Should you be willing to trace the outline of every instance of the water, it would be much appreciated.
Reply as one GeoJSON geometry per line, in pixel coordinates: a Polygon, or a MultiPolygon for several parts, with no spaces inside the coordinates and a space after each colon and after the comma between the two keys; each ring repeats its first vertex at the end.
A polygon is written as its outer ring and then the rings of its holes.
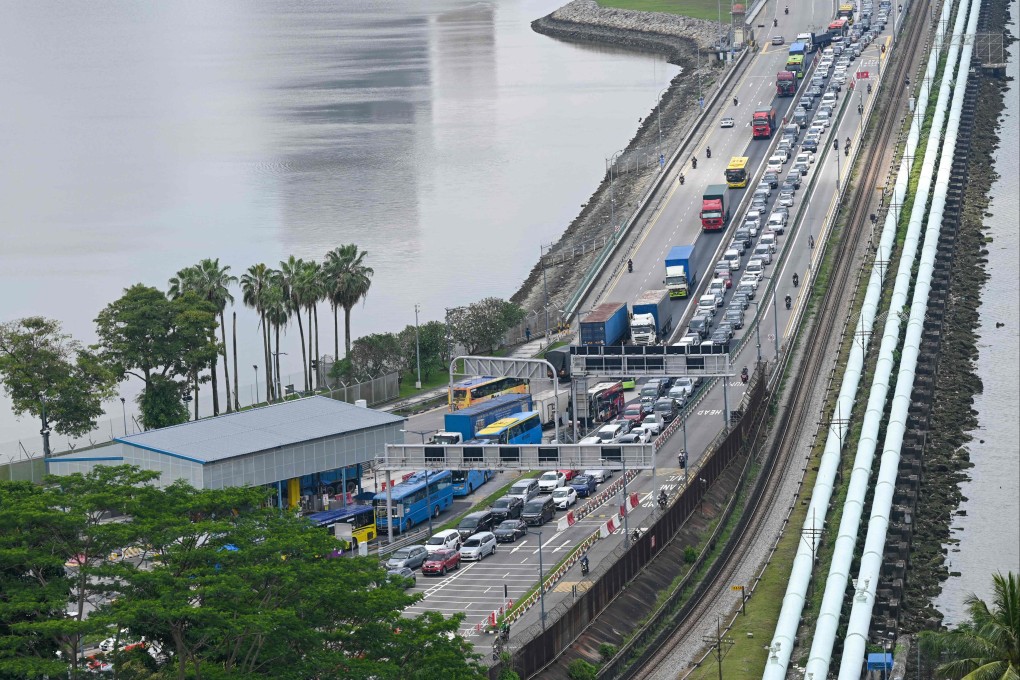
{"type": "MultiPolygon", "coordinates": [[[[94,317],[136,281],[163,288],[176,271],[206,257],[217,257],[238,275],[256,261],[274,265],[291,254],[315,260],[340,243],[358,243],[376,273],[368,299],[353,314],[353,335],[399,329],[414,321],[414,303],[422,304],[421,321],[443,318],[444,309],[492,295],[509,297],[524,280],[544,243],[556,240],[604,174],[605,158],[624,146],[677,69],[656,58],[558,42],[532,32],[528,23],[560,6],[560,0],[296,1],[251,4],[234,0],[65,3],[2,1],[0,76],[8,105],[0,108],[0,225],[0,321],[37,313],[63,321],[66,330],[86,342],[94,341],[94,317]]],[[[255,377],[250,366],[261,357],[255,316],[238,304],[242,396],[255,377]]],[[[36,422],[15,422],[6,402],[0,404],[0,442],[22,436],[38,439],[36,422]]],[[[289,333],[284,370],[300,370],[296,331],[289,333]]],[[[121,388],[129,399],[139,389],[135,381],[121,388]]],[[[331,354],[332,332],[320,338],[331,354]]]]}
{"type": "MultiPolygon", "coordinates": [[[[977,429],[971,433],[974,439],[968,446],[974,466],[969,472],[971,479],[960,486],[967,501],[960,506],[968,515],[954,518],[951,536],[960,541],[947,556],[948,571],[962,574],[946,581],[935,605],[945,616],[946,625],[954,626],[969,619],[964,601],[972,592],[989,602],[993,593],[991,575],[997,572],[1020,572],[1020,497],[1017,492],[1020,469],[1016,431],[1020,416],[1017,389],[1018,380],[1017,357],[1020,353],[1020,301],[1016,284],[1020,274],[1017,257],[1020,247],[1017,225],[1020,221],[1020,164],[1015,150],[1020,146],[1020,99],[1017,95],[1018,43],[1011,45],[1007,73],[1014,79],[1005,96],[1004,119],[1000,128],[1000,146],[995,155],[995,166],[1000,178],[992,185],[988,223],[993,242],[988,245],[988,280],[983,291],[980,312],[978,372],[985,390],[975,397],[974,409],[979,412],[977,429]],[[995,323],[1006,324],[996,329],[995,323]]],[[[1012,2],[1011,15],[1017,17],[1017,2],[1012,2]]]]}

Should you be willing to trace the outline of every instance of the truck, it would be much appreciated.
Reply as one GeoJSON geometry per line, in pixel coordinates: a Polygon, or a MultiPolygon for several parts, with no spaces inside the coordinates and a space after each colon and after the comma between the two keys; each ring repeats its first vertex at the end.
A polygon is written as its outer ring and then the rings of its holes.
{"type": "Polygon", "coordinates": [[[570,393],[569,387],[561,387],[558,392],[558,398],[556,390],[549,390],[533,395],[533,410],[539,412],[543,427],[555,425],[555,415],[559,414],[561,422],[565,422],[568,413],[570,393]]]}
{"type": "Polygon", "coordinates": [[[579,336],[581,345],[589,346],[598,345],[607,346],[624,344],[629,335],[629,317],[626,303],[606,302],[594,308],[579,324],[579,336]]]}
{"type": "Polygon", "coordinates": [[[822,50],[830,45],[832,41],[832,35],[826,32],[827,33],[813,34],[812,49],[811,51],[815,51],[822,50]]]}
{"type": "Polygon", "coordinates": [[[789,50],[789,56],[800,56],[805,57],[807,53],[807,44],[797,41],[790,45],[789,50]]]}
{"type": "Polygon", "coordinates": [[[532,410],[532,398],[530,394],[515,393],[499,396],[444,415],[444,430],[436,433],[432,440],[434,444],[456,445],[475,439],[476,432],[497,421],[513,414],[532,410]]]}
{"type": "Polygon", "coordinates": [[[555,377],[561,383],[570,383],[570,356],[569,349],[564,347],[547,350],[544,359],[552,365],[555,375],[547,370],[548,377],[551,379],[555,377]]]}
{"type": "Polygon", "coordinates": [[[707,186],[704,192],[700,217],[703,230],[707,232],[714,231],[722,231],[728,223],[730,215],[727,203],[727,194],[728,188],[727,184],[716,184],[707,186]]]}
{"type": "Polygon", "coordinates": [[[783,70],[777,73],[776,80],[777,96],[782,97],[791,97],[796,94],[797,86],[797,78],[796,74],[790,71],[783,70]]]}
{"type": "Polygon", "coordinates": [[[768,106],[757,108],[753,115],[752,120],[753,139],[767,139],[771,137],[775,130],[776,126],[776,107],[768,106]]]}
{"type": "Polygon", "coordinates": [[[804,44],[807,52],[810,53],[816,51],[816,43],[815,45],[816,35],[812,32],[805,32],[797,35],[795,41],[804,44]]]}
{"type": "Polygon", "coordinates": [[[665,289],[657,289],[643,292],[635,301],[632,306],[631,331],[632,338],[635,344],[653,345],[668,338],[668,334],[672,327],[672,315],[669,290],[665,289]]]}
{"type": "Polygon", "coordinates": [[[694,245],[672,246],[665,259],[665,275],[664,284],[668,290],[670,298],[683,298],[688,297],[690,290],[696,283],[696,276],[690,266],[690,261],[694,253],[694,245]]]}

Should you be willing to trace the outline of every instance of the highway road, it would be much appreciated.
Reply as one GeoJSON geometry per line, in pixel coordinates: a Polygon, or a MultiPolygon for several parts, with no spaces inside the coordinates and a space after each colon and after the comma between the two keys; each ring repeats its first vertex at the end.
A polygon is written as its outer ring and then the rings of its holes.
{"type": "MultiPolygon", "coordinates": [[[[733,107],[730,95],[693,149],[699,159],[697,171],[684,162],[685,186],[671,180],[662,189],[665,194],[656,213],[649,217],[632,249],[617,256],[634,260],[634,273],[615,274],[600,299],[584,301],[582,310],[604,301],[632,302],[643,290],[662,287],[664,255],[674,244],[697,243],[694,268],[700,273],[711,269],[745,212],[744,190],[731,191],[741,200],[731,208],[732,220],[724,235],[702,233],[698,216],[703,188],[724,181],[723,171],[733,155],[748,155],[756,179],[779,136],[766,140],[751,140],[750,117],[755,108],[774,103],[780,119],[799,96],[775,100],[775,75],[785,64],[789,45],[762,47],[732,90],[740,104],[733,107]],[[738,122],[735,128],[719,128],[719,118],[730,115],[738,122]],[[704,147],[712,146],[712,159],[705,159],[704,147]]],[[[775,357],[775,328],[779,328],[779,346],[788,339],[796,306],[804,303],[812,260],[820,256],[823,234],[819,231],[837,207],[837,170],[845,183],[848,170],[842,143],[849,136],[857,145],[863,121],[856,107],[862,103],[867,114],[869,99],[864,83],[851,92],[849,78],[838,99],[839,123],[823,136],[816,160],[796,197],[790,221],[766,277],[774,280],[779,302],[774,307],[770,297],[757,296],[738,335],[755,332],[750,321],[760,306],[761,357],[766,361],[775,357]],[[795,299],[793,311],[786,310],[781,300],[788,293],[795,299]],[[793,271],[800,275],[802,286],[794,288],[791,282],[793,271]],[[831,148],[833,138],[840,140],[838,153],[831,148]],[[815,248],[808,247],[809,236],[815,240],[815,248]]],[[[516,601],[536,583],[539,570],[539,538],[531,534],[513,545],[501,545],[496,555],[441,578],[418,576],[416,588],[426,599],[408,610],[408,615],[430,610],[467,615],[461,631],[485,653],[492,639],[479,634],[479,625],[508,598],[516,601]]],[[[686,425],[658,452],[655,472],[643,472],[628,483],[628,491],[638,493],[643,503],[629,516],[630,530],[647,520],[659,489],[675,493],[684,483],[686,473],[677,467],[677,454],[683,446],[689,453],[689,469],[694,475],[705,450],[724,425],[724,387],[729,408],[735,409],[743,395],[743,385],[736,376],[709,387],[688,415],[686,425]]],[[[622,493],[612,497],[572,527],[559,531],[554,522],[542,527],[542,561],[547,571],[573,546],[597,530],[623,501],[622,493]]],[[[788,40],[801,30],[824,31],[832,11],[828,2],[809,10],[810,26],[784,27],[791,18],[781,16],[779,30],[788,40]]],[[[848,69],[848,76],[867,70],[873,79],[879,69],[880,45],[888,40],[889,27],[848,69]]],[[[546,610],[571,595],[571,588],[581,580],[576,566],[546,598],[546,610]]],[[[442,429],[443,408],[410,418],[408,431],[424,431],[442,429]]],[[[674,340],[685,332],[689,301],[673,301],[674,340]]],[[[735,366],[754,364],[758,350],[752,338],[733,359],[735,366]]],[[[607,554],[621,538],[599,541],[593,552],[593,567],[598,555],[607,554]]],[[[510,480],[498,477],[475,494],[479,499],[510,480]]],[[[536,606],[516,627],[534,624],[540,615],[536,606]]],[[[419,435],[408,433],[407,444],[420,442],[419,435]]],[[[699,275],[698,292],[709,282],[699,275]]],[[[779,175],[785,177],[789,163],[779,175]]]]}

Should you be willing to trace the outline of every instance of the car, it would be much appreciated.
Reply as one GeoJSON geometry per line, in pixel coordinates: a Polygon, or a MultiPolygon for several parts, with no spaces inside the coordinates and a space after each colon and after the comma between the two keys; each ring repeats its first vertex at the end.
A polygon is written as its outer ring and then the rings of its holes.
{"type": "Polygon", "coordinates": [[[772,254],[772,248],[767,244],[758,244],[754,250],[752,256],[762,260],[767,264],[771,264],[772,254]]]}
{"type": "Polygon", "coordinates": [[[735,250],[741,258],[745,254],[747,246],[744,240],[739,238],[734,237],[731,241],[726,250],[735,250]]]}
{"type": "Polygon", "coordinates": [[[709,294],[713,295],[716,301],[716,307],[721,306],[726,287],[724,282],[719,279],[715,279],[709,283],[709,287],[706,292],[709,294]]]}
{"type": "Polygon", "coordinates": [[[679,414],[679,408],[675,400],[667,397],[657,400],[655,404],[655,413],[662,417],[664,423],[669,423],[679,414]]]}
{"type": "Polygon", "coordinates": [[[772,155],[767,161],[766,170],[770,172],[776,172],[780,171],[783,165],[783,161],[781,159],[778,155],[772,155]]]}
{"type": "MultiPolygon", "coordinates": [[[[426,550],[430,555],[440,550],[450,549],[454,550],[458,549],[461,543],[461,537],[459,532],[455,529],[448,529],[436,533],[427,540],[425,544],[426,550]]],[[[496,502],[505,500],[510,497],[504,497],[496,502]]],[[[522,505],[521,499],[515,499],[522,505]]]]}
{"type": "Polygon", "coordinates": [[[710,313],[714,316],[715,310],[718,305],[716,300],[716,296],[710,293],[702,295],[697,304],[697,309],[699,312],[710,313]]]}
{"type": "Polygon", "coordinates": [[[738,286],[734,294],[741,294],[746,296],[750,299],[753,299],[756,293],[757,283],[745,282],[742,281],[738,286]]]}
{"type": "Polygon", "coordinates": [[[753,210],[764,211],[767,209],[768,203],[767,199],[758,197],[753,198],[750,206],[753,210]]]}
{"type": "Polygon", "coordinates": [[[787,217],[775,210],[770,216],[766,229],[780,235],[784,233],[787,222],[787,217]]]}
{"type": "Polygon", "coordinates": [[[779,152],[781,151],[789,153],[793,148],[795,141],[788,138],[784,138],[777,144],[776,151],[779,152]]]}
{"type": "Polygon", "coordinates": [[[739,329],[743,327],[744,313],[742,309],[728,309],[726,312],[724,317],[727,323],[731,325],[735,329],[739,329]]]}
{"type": "Polygon", "coordinates": [[[458,525],[457,530],[460,534],[462,539],[481,532],[490,530],[495,523],[495,519],[491,511],[485,510],[470,513],[464,516],[458,525]]]}
{"type": "MultiPolygon", "coordinates": [[[[607,425],[619,425],[621,429],[620,431],[620,435],[628,433],[636,423],[633,420],[620,417],[607,423],[607,425]]],[[[567,485],[576,476],[577,472],[573,470],[560,470],[565,474],[567,485]]]]}
{"type": "Polygon", "coordinates": [[[799,128],[803,128],[807,127],[809,120],[809,114],[806,109],[798,107],[794,112],[791,119],[799,128]]]}
{"type": "Polygon", "coordinates": [[[581,439],[578,444],[582,446],[595,445],[601,445],[601,440],[596,436],[588,436],[581,439]]]}
{"type": "MultiPolygon", "coordinates": [[[[763,215],[761,211],[755,210],[750,210],[745,215],[745,223],[754,221],[755,229],[760,229],[763,221],[763,215]]],[[[756,231],[750,233],[752,237],[757,236],[756,231]]],[[[746,228],[750,230],[750,226],[746,228]]]]}
{"type": "Polygon", "coordinates": [[[653,412],[654,398],[648,397],[641,397],[641,409],[645,416],[653,412]]]}
{"type": "Polygon", "coordinates": [[[664,423],[661,415],[657,412],[648,416],[642,424],[641,428],[657,435],[660,433],[664,423]]]}
{"type": "Polygon", "coordinates": [[[682,386],[671,387],[667,396],[677,401],[678,405],[682,408],[685,403],[686,403],[689,392],[682,386]]]}
{"type": "Polygon", "coordinates": [[[723,258],[729,265],[731,271],[739,270],[740,266],[740,252],[735,249],[728,249],[724,251],[723,258]]]}
{"type": "Polygon", "coordinates": [[[766,184],[760,183],[756,188],[753,194],[752,193],[752,198],[756,200],[759,199],[766,201],[770,198],[771,194],[771,187],[766,184]]]}
{"type": "Polygon", "coordinates": [[[700,344],[702,338],[700,334],[689,332],[676,343],[672,346],[682,348],[685,352],[690,350],[687,349],[694,345],[700,344]]]}
{"type": "Polygon", "coordinates": [[[799,187],[799,173],[795,174],[791,173],[783,180],[779,190],[780,196],[785,193],[789,193],[791,196],[794,195],[799,187]]]}
{"type": "Polygon", "coordinates": [[[400,548],[390,556],[385,565],[387,569],[397,569],[405,567],[413,569],[421,567],[428,555],[428,551],[424,545],[412,545],[400,548]]]}
{"type": "Polygon", "coordinates": [[[594,469],[590,470],[584,470],[583,475],[593,478],[597,483],[601,484],[611,477],[612,473],[612,470],[604,469],[594,469]]]}
{"type": "Polygon", "coordinates": [[[790,207],[794,206],[794,194],[791,186],[791,189],[785,191],[781,191],[777,201],[778,204],[783,206],[790,207]]]}
{"type": "MultiPolygon", "coordinates": [[[[473,561],[480,561],[488,555],[494,555],[496,552],[496,540],[495,535],[491,532],[486,531],[475,534],[467,538],[460,549],[460,555],[462,560],[473,561]]],[[[529,501],[529,504],[540,500],[536,498],[529,501]]]]}
{"type": "Polygon", "coordinates": [[[622,414],[623,418],[630,420],[636,423],[640,423],[644,419],[645,415],[640,403],[633,403],[626,406],[622,414]]]}
{"type": "Polygon", "coordinates": [[[654,399],[663,395],[668,388],[669,384],[668,379],[662,378],[651,378],[644,383],[640,391],[640,395],[643,397],[650,397],[654,399]]]}
{"type": "Polygon", "coordinates": [[[387,572],[387,579],[393,581],[401,580],[405,588],[413,587],[416,583],[416,575],[413,569],[406,567],[400,567],[402,568],[388,569],[387,572]]]}
{"type": "Polygon", "coordinates": [[[571,486],[558,488],[553,492],[552,497],[553,501],[558,509],[565,509],[577,503],[577,491],[571,486]]]}
{"type": "Polygon", "coordinates": [[[831,115],[829,111],[825,110],[818,112],[815,117],[816,124],[821,124],[828,128],[831,124],[831,115]]]}
{"type": "Polygon", "coordinates": [[[802,163],[806,166],[814,162],[815,158],[814,155],[806,153],[801,153],[796,156],[794,160],[794,167],[798,164],[802,163]]]}
{"type": "Polygon", "coordinates": [[[638,426],[627,436],[635,439],[627,443],[647,443],[651,441],[655,438],[655,433],[650,429],[646,429],[642,426],[638,426]]]}
{"type": "Polygon", "coordinates": [[[774,171],[766,171],[763,175],[763,181],[768,182],[771,188],[774,189],[778,187],[779,179],[778,172],[774,171]]]}
{"type": "Polygon", "coordinates": [[[496,500],[490,508],[490,511],[494,518],[494,522],[499,522],[511,519],[516,519],[520,517],[524,505],[524,501],[521,497],[508,495],[496,500]]]}
{"type": "Polygon", "coordinates": [[[723,321],[719,326],[716,333],[723,333],[727,335],[727,339],[731,339],[735,334],[735,329],[733,325],[727,321],[723,321]]]}
{"type": "Polygon", "coordinates": [[[745,249],[750,247],[752,242],[751,240],[752,236],[749,228],[741,226],[734,232],[734,241],[739,240],[745,249]]]}
{"type": "Polygon", "coordinates": [[[741,293],[736,293],[732,298],[732,303],[739,303],[744,311],[749,307],[750,303],[749,298],[745,294],[741,293]]]}
{"type": "MultiPolygon", "coordinates": [[[[610,444],[614,443],[629,430],[630,421],[624,421],[627,425],[615,422],[607,424],[599,428],[596,434],[602,444],[610,444]]],[[[564,477],[564,482],[562,486],[566,486],[566,481],[564,477]]]]}
{"type": "MultiPolygon", "coordinates": [[[[425,562],[422,567],[422,574],[437,574],[444,577],[448,571],[456,570],[460,567],[461,557],[459,550],[445,549],[432,553],[425,562]]],[[[516,520],[508,520],[512,522],[516,520]]]]}
{"type": "Polygon", "coordinates": [[[819,141],[817,137],[808,137],[801,143],[801,148],[806,151],[813,152],[817,152],[819,141]]]}
{"type": "Polygon", "coordinates": [[[774,152],[774,156],[779,156],[781,160],[782,164],[786,164],[789,160],[790,154],[784,151],[778,149],[774,152]]]}
{"type": "MultiPolygon", "coordinates": [[[[571,479],[570,488],[576,493],[577,497],[587,497],[596,491],[598,483],[594,476],[583,474],[571,479]]],[[[632,436],[634,431],[625,435],[621,439],[620,443],[625,443],[623,439],[632,436]]],[[[641,428],[635,428],[636,431],[641,428]]],[[[641,430],[642,434],[645,431],[641,430]]]]}
{"type": "Polygon", "coordinates": [[[731,128],[735,126],[735,120],[731,117],[723,117],[720,122],[720,127],[725,128],[731,128]]]}
{"type": "Polygon", "coordinates": [[[771,45],[782,45],[786,42],[783,36],[777,36],[779,35],[771,37],[771,45]]]}
{"type": "Polygon", "coordinates": [[[807,91],[806,89],[806,94],[816,98],[822,96],[824,92],[824,85],[812,85],[807,91]]]}
{"type": "Polygon", "coordinates": [[[710,340],[713,346],[721,346],[725,345],[730,341],[730,337],[727,333],[720,331],[716,331],[712,336],[710,340]]]}
{"type": "Polygon", "coordinates": [[[527,534],[527,524],[523,521],[519,519],[510,519],[502,522],[494,529],[493,534],[495,535],[497,542],[512,543],[527,534]]]}
{"type": "Polygon", "coordinates": [[[777,248],[778,237],[773,233],[765,233],[759,241],[759,245],[767,245],[771,248],[773,253],[775,253],[777,248]]]}
{"type": "MultiPolygon", "coordinates": [[[[539,476],[539,489],[540,493],[552,493],[556,488],[560,488],[566,484],[566,477],[563,473],[556,471],[548,471],[539,476]]],[[[602,443],[603,439],[599,438],[599,443],[602,443]]]]}
{"type": "Polygon", "coordinates": [[[814,99],[813,97],[805,95],[798,101],[797,108],[801,108],[806,110],[810,110],[813,107],[814,99]]]}
{"type": "MultiPolygon", "coordinates": [[[[708,335],[710,326],[709,318],[704,315],[697,315],[689,321],[689,331],[688,335],[693,335],[697,337],[697,342],[699,342],[708,335]]],[[[654,403],[653,405],[653,412],[654,410],[654,403]]],[[[648,416],[646,416],[646,421],[648,416]]]]}

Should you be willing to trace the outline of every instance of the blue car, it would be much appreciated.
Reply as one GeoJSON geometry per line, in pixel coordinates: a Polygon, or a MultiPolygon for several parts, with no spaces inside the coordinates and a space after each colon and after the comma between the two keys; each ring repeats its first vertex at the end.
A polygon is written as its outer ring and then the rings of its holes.
{"type": "Polygon", "coordinates": [[[597,483],[594,477],[587,475],[580,475],[573,478],[569,484],[576,492],[579,497],[587,497],[594,493],[597,487],[597,483]]]}

